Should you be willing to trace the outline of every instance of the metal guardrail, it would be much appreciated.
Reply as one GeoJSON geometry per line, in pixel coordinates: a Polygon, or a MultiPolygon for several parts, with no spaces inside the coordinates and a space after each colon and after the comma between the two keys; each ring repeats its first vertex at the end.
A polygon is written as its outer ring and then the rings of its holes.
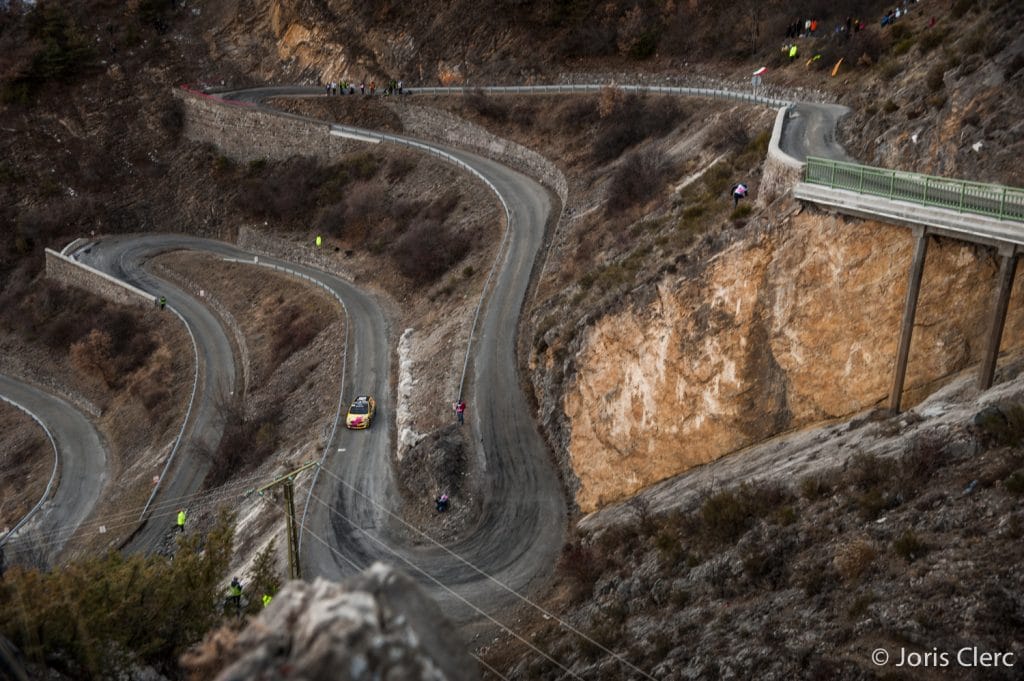
{"type": "Polygon", "coordinates": [[[953,210],[959,213],[980,215],[1016,222],[1024,222],[1024,189],[953,179],[848,163],[808,156],[805,166],[803,182],[895,200],[909,201],[921,205],[953,210]]]}
{"type": "Polygon", "coordinates": [[[415,149],[441,159],[452,164],[477,178],[486,185],[499,200],[502,205],[506,220],[505,231],[477,303],[472,322],[456,399],[462,399],[473,341],[475,337],[481,311],[492,281],[497,271],[497,267],[505,252],[505,248],[509,241],[512,221],[512,212],[502,192],[478,170],[455,156],[433,145],[410,138],[341,125],[330,125],[329,134],[343,137],[358,135],[369,141],[377,141],[415,149]]]}
{"type": "Polygon", "coordinates": [[[29,510],[21,520],[0,539],[0,547],[7,543],[36,513],[50,496],[59,468],[59,451],[54,437],[42,419],[26,407],[15,401],[0,394],[0,401],[5,402],[22,411],[34,420],[42,428],[49,440],[54,451],[54,463],[51,474],[46,487],[41,497],[31,510],[29,510]]]}
{"type": "MultiPolygon", "coordinates": [[[[273,263],[261,262],[258,255],[253,261],[240,258],[223,258],[224,261],[259,266],[275,270],[307,281],[321,288],[338,301],[344,313],[345,336],[343,341],[342,368],[338,402],[333,422],[329,424],[329,434],[325,434],[326,440],[322,455],[310,485],[300,522],[300,529],[304,531],[310,503],[321,469],[323,469],[334,442],[344,404],[344,396],[348,354],[349,338],[351,324],[347,306],[343,298],[326,284],[306,274],[273,263]]],[[[301,553],[302,539],[305,532],[299,532],[298,549],[301,553]]]]}
{"type": "Polygon", "coordinates": [[[574,84],[523,86],[442,87],[411,87],[407,89],[413,94],[443,95],[452,94],[467,94],[478,92],[493,94],[558,94],[599,92],[608,88],[637,93],[643,92],[658,94],[679,95],[748,102],[776,108],[790,105],[792,101],[721,89],[674,86],[662,86],[606,83],[604,84],[574,84]]]}

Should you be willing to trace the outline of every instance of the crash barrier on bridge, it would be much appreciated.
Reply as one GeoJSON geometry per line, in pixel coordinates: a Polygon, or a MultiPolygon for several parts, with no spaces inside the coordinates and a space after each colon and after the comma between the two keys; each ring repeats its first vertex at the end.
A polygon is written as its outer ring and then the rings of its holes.
{"type": "Polygon", "coordinates": [[[1015,222],[1024,222],[1024,189],[952,179],[835,161],[816,157],[808,157],[805,166],[803,182],[896,200],[908,201],[922,205],[954,210],[960,213],[982,215],[1015,222]]]}
{"type": "Polygon", "coordinates": [[[737,101],[759,104],[774,108],[787,106],[793,103],[788,100],[720,89],[691,87],[618,84],[562,84],[560,85],[513,86],[454,87],[424,87],[410,88],[411,94],[471,94],[477,92],[492,94],[555,94],[578,93],[597,93],[609,88],[627,92],[693,96],[714,99],[737,101]]]}
{"type": "Polygon", "coordinates": [[[59,457],[57,445],[51,432],[44,422],[35,414],[20,404],[0,394],[1,400],[22,411],[34,420],[43,429],[49,440],[54,452],[54,463],[50,478],[42,495],[33,508],[2,537],[0,537],[0,547],[4,546],[31,518],[41,507],[49,497],[59,469],[59,457]]]}

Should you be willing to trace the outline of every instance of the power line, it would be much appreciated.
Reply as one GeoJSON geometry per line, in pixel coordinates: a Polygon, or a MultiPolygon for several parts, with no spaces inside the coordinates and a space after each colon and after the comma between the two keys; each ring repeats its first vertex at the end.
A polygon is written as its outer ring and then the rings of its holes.
{"type": "MultiPolygon", "coordinates": [[[[99,520],[73,527],[69,525],[42,533],[27,533],[11,540],[6,546],[25,545],[12,551],[11,555],[27,553],[39,547],[51,546],[66,542],[81,531],[103,527],[110,530],[137,525],[139,520],[135,519],[109,524],[111,519],[134,517],[134,511],[126,511],[118,515],[108,516],[103,520],[99,520]]],[[[187,505],[210,505],[237,496],[238,490],[247,486],[250,478],[235,484],[201,493],[194,494],[167,501],[175,501],[168,507],[172,509],[184,500],[191,498],[187,505]]],[[[152,513],[150,519],[173,516],[173,510],[166,513],[152,513]]]]}
{"type": "Polygon", "coordinates": [[[325,469],[326,473],[353,492],[361,496],[412,531],[468,567],[514,596],[524,603],[557,622],[563,627],[590,643],[608,655],[647,679],[654,681],[654,677],[645,671],[639,668],[619,654],[598,642],[567,622],[466,559],[407,521],[403,517],[378,503],[374,499],[331,471],[325,469]]]}
{"type": "Polygon", "coordinates": [[[477,660],[477,662],[483,666],[489,671],[503,681],[509,681],[508,677],[505,676],[492,666],[486,662],[483,658],[479,656],[474,653],[470,652],[470,656],[477,660]]]}
{"type": "MultiPolygon", "coordinates": [[[[370,539],[415,570],[503,630],[524,644],[575,679],[583,680],[580,676],[504,624],[499,621],[491,615],[462,596],[410,560],[396,551],[364,529],[356,525],[343,513],[330,505],[315,494],[311,494],[311,498],[342,518],[352,527],[357,529],[370,539]]],[[[309,529],[303,528],[334,553],[351,564],[353,563],[346,558],[334,547],[309,529]]]]}

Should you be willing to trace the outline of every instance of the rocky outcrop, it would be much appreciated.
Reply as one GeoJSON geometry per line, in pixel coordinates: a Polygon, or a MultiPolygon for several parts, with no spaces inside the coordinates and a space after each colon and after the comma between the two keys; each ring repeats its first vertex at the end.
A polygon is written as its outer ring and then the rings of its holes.
{"type": "Polygon", "coordinates": [[[303,679],[307,681],[353,681],[363,679],[401,679],[431,681],[468,681],[479,678],[477,667],[436,604],[426,596],[409,577],[380,563],[338,585],[319,578],[312,584],[296,581],[288,583],[259,617],[235,638],[226,630],[218,631],[183,659],[184,666],[196,674],[208,673],[211,666],[229,659],[233,662],[216,677],[220,681],[303,679]]]}
{"type": "MultiPolygon", "coordinates": [[[[644,301],[638,294],[633,304],[598,319],[582,333],[573,380],[566,386],[563,405],[568,427],[567,455],[579,483],[577,502],[585,512],[633,494],[636,490],[784,431],[818,421],[849,415],[886,398],[890,385],[912,247],[910,233],[906,229],[806,211],[778,227],[762,231],[681,272],[662,278],[644,301]]],[[[988,250],[953,241],[937,240],[929,250],[910,359],[907,401],[920,399],[935,382],[980,360],[997,263],[988,250]]],[[[1024,336],[1024,314],[1011,309],[1002,348],[1019,347],[1024,336]]]]}

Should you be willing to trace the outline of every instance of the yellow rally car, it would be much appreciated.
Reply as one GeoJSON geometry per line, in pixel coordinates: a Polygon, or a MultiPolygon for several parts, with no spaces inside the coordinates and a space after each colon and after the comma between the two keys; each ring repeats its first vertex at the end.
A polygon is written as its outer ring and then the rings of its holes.
{"type": "Polygon", "coordinates": [[[350,407],[346,417],[346,427],[350,429],[364,429],[369,427],[375,414],[376,406],[374,398],[367,396],[357,396],[350,407]]]}

